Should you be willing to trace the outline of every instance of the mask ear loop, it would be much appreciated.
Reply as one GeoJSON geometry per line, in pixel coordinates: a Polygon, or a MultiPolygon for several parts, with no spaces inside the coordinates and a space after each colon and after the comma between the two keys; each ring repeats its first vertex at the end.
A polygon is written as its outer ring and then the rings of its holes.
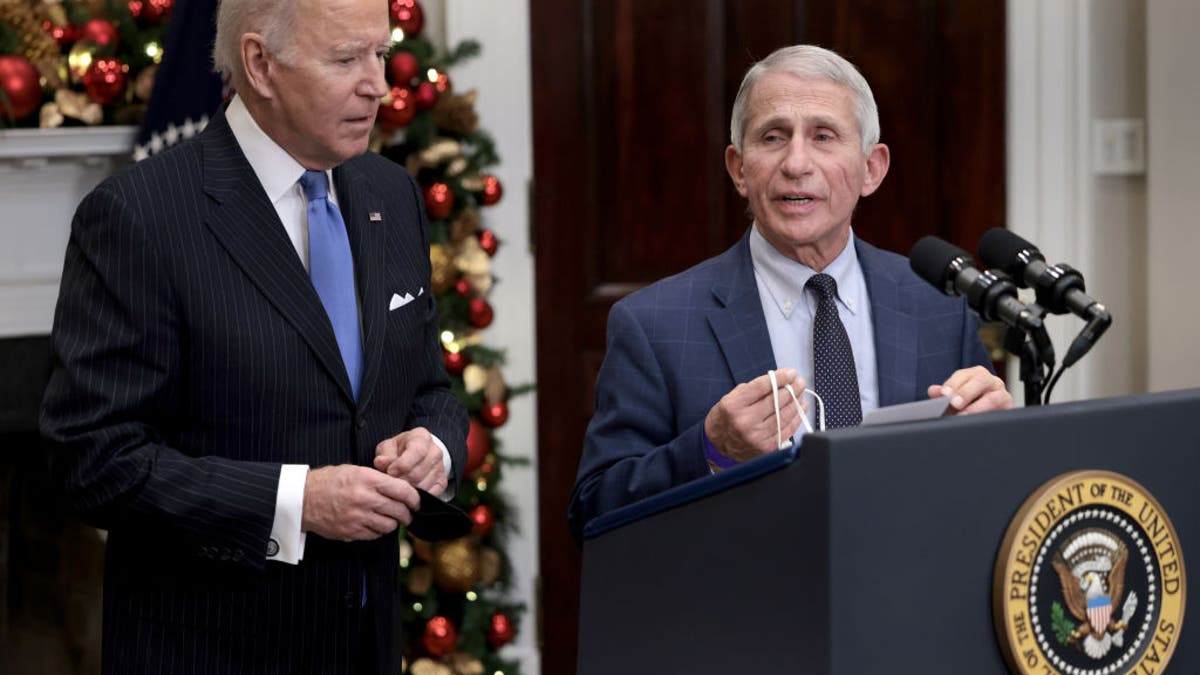
{"type": "Polygon", "coordinates": [[[790,395],[796,408],[798,414],[807,433],[814,433],[813,428],[806,415],[791,384],[789,383],[784,386],[790,395]]]}
{"type": "Polygon", "coordinates": [[[824,404],[822,399],[814,390],[806,388],[802,394],[805,393],[812,395],[817,401],[818,405],[818,426],[821,431],[825,431],[826,429],[824,404]]]}
{"type": "Polygon", "coordinates": [[[777,430],[777,449],[784,449],[790,445],[790,441],[786,446],[783,442],[780,415],[777,378],[774,370],[769,370],[768,375],[772,390],[774,409],[774,414],[777,430]]]}

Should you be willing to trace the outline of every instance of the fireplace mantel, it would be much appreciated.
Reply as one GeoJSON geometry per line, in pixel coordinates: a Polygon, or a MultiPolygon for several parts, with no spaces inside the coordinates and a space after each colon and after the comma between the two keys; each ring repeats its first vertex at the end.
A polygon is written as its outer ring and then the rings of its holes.
{"type": "Polygon", "coordinates": [[[71,218],[81,198],[115,169],[129,162],[137,127],[119,126],[115,127],[76,127],[47,130],[0,130],[0,338],[49,334],[71,218]]]}

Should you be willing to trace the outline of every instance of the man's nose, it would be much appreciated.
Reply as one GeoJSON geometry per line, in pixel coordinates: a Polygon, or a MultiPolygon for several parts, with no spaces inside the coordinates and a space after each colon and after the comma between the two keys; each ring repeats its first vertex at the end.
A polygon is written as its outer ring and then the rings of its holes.
{"type": "Polygon", "coordinates": [[[385,66],[382,59],[370,59],[369,71],[360,84],[359,91],[360,95],[381,99],[388,91],[385,75],[385,66]]]}
{"type": "Polygon", "coordinates": [[[805,138],[796,135],[789,144],[782,168],[786,176],[797,177],[808,174],[812,169],[812,159],[811,150],[805,138]]]}

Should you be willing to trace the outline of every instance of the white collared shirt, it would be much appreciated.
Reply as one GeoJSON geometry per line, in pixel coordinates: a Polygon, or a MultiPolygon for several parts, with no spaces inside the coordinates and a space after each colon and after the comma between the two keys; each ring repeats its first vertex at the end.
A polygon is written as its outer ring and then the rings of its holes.
{"type": "MultiPolygon", "coordinates": [[[[813,323],[818,301],[815,294],[806,291],[805,284],[816,271],[786,256],[771,245],[760,233],[755,223],[750,234],[749,245],[756,280],[777,369],[794,368],[809,387],[813,386],[813,323]]],[[[844,249],[822,272],[833,277],[837,284],[837,309],[853,350],[863,415],[878,407],[878,381],[874,335],[868,291],[851,232],[844,249]]],[[[810,420],[816,429],[816,400],[806,395],[810,420]]],[[[805,430],[802,426],[793,439],[799,439],[805,430]]],[[[823,392],[813,387],[818,395],[823,392]]]]}
{"type": "MultiPolygon", "coordinates": [[[[298,181],[307,169],[262,130],[239,96],[235,95],[226,109],[226,119],[237,142],[274,208],[306,271],[310,268],[307,217],[307,200],[298,181]]],[[[296,565],[303,557],[306,534],[302,529],[304,488],[309,466],[284,464],[281,469],[274,516],[267,559],[296,565]]],[[[439,438],[431,434],[434,442],[442,450],[444,467],[447,477],[451,471],[451,460],[448,450],[439,438]]],[[[337,206],[337,197],[331,170],[326,170],[327,199],[337,206]]],[[[451,495],[448,490],[443,499],[451,495]]]]}
{"type": "MultiPolygon", "coordinates": [[[[309,268],[307,218],[307,200],[298,181],[303,175],[306,169],[264,132],[253,118],[240,97],[235,95],[226,110],[226,119],[245,156],[277,213],[307,272],[309,268]]],[[[326,170],[328,193],[327,198],[334,206],[338,203],[331,170],[326,170]]]]}

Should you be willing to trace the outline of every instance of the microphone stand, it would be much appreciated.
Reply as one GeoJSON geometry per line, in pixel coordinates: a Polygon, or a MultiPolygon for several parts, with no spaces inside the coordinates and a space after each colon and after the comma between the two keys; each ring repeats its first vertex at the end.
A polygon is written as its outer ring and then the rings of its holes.
{"type": "Polygon", "coordinates": [[[1038,321],[1036,327],[1009,326],[1005,335],[1004,348],[1010,353],[1020,358],[1020,380],[1024,383],[1025,401],[1026,406],[1042,405],[1042,392],[1045,385],[1048,373],[1053,372],[1055,358],[1053,348],[1041,319],[1045,316],[1046,310],[1036,303],[1032,303],[1027,306],[1031,313],[1038,321]]]}

